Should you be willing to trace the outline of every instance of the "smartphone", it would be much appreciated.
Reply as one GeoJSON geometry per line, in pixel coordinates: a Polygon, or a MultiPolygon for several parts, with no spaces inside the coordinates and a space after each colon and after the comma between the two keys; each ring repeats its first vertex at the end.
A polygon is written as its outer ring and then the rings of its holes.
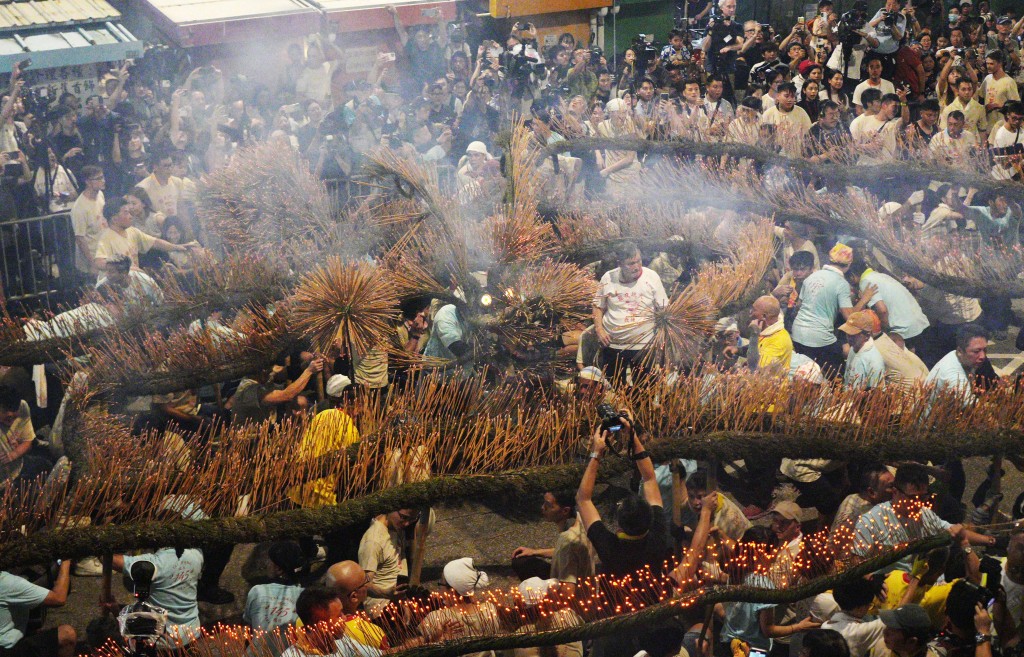
{"type": "Polygon", "coordinates": [[[20,152],[18,151],[13,151],[9,152],[5,152],[5,155],[11,160],[18,160],[20,156],[20,152]]]}
{"type": "Polygon", "coordinates": [[[165,79],[161,81],[161,87],[164,89],[169,89],[171,86],[170,80],[165,79]]]}
{"type": "Polygon", "coordinates": [[[660,99],[663,101],[668,101],[669,99],[669,94],[663,91],[660,95],[660,99]]]}
{"type": "Polygon", "coordinates": [[[764,651],[756,648],[751,648],[749,652],[750,657],[766,657],[768,654],[764,651]]]}
{"type": "Polygon", "coordinates": [[[798,15],[796,19],[797,23],[801,24],[801,25],[805,24],[806,20],[806,19],[805,15],[798,15]]]}
{"type": "Polygon", "coordinates": [[[48,96],[48,88],[44,87],[41,87],[38,91],[39,96],[42,98],[47,98],[48,96]]]}
{"type": "Polygon", "coordinates": [[[386,52],[384,53],[380,53],[378,56],[379,59],[384,62],[396,62],[396,52],[386,52]]]}

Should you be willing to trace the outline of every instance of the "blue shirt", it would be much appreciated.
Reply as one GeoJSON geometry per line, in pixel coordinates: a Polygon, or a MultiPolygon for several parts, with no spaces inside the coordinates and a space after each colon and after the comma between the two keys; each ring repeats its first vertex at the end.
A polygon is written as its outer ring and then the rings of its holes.
{"type": "Polygon", "coordinates": [[[10,648],[23,638],[29,618],[29,611],[43,603],[50,591],[22,578],[0,570],[0,648],[10,648]]]}
{"type": "Polygon", "coordinates": [[[837,341],[834,331],[836,315],[841,308],[852,308],[850,287],[843,274],[833,266],[827,265],[821,269],[812,273],[804,282],[800,292],[801,305],[793,324],[791,335],[793,341],[807,347],[825,347],[833,344],[837,341]]]}
{"type": "MultiPolygon", "coordinates": [[[[766,652],[771,648],[771,640],[761,633],[759,621],[759,615],[762,610],[776,606],[771,604],[740,602],[725,602],[725,616],[720,636],[722,642],[728,642],[735,638],[745,641],[753,648],[761,649],[766,652]]],[[[751,575],[745,579],[744,584],[761,588],[775,589],[771,581],[765,576],[751,575]]]]}
{"type": "Polygon", "coordinates": [[[862,292],[868,284],[874,284],[878,289],[867,305],[872,308],[880,301],[884,302],[888,313],[888,321],[891,331],[906,339],[911,339],[921,334],[930,324],[929,320],[914,297],[901,282],[886,274],[873,271],[861,277],[859,287],[862,292]]]}
{"type": "Polygon", "coordinates": [[[303,588],[299,585],[290,585],[279,583],[269,583],[253,586],[248,592],[246,604],[243,614],[243,619],[253,628],[269,631],[280,626],[293,623],[297,617],[295,603],[303,588]]]}
{"type": "MultiPolygon", "coordinates": [[[[155,564],[156,570],[151,589],[150,603],[168,611],[168,622],[166,630],[168,637],[176,636],[183,644],[188,644],[199,634],[200,626],[197,598],[197,586],[203,563],[203,553],[196,549],[185,549],[180,560],[173,548],[163,548],[154,553],[124,557],[124,572],[130,574],[132,565],[141,561],[147,561],[155,564]]],[[[172,646],[174,641],[164,641],[165,646],[172,646]]]]}
{"type": "Polygon", "coordinates": [[[848,354],[844,374],[844,383],[848,386],[859,389],[869,389],[877,387],[884,382],[886,369],[883,357],[878,350],[874,348],[873,340],[869,338],[859,351],[855,351],[851,348],[848,354]]]}

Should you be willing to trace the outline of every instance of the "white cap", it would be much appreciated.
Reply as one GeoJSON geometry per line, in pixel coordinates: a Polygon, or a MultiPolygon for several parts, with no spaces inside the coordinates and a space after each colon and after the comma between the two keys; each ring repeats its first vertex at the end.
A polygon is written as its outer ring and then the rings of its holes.
{"type": "Polygon", "coordinates": [[[483,142],[479,141],[473,141],[467,146],[466,153],[478,153],[483,154],[489,157],[491,156],[486,146],[483,142]]]}
{"type": "Polygon", "coordinates": [[[331,397],[340,397],[343,391],[348,387],[352,385],[351,379],[348,376],[337,374],[330,377],[327,382],[325,388],[326,394],[331,397]]]}
{"type": "Polygon", "coordinates": [[[626,105],[625,101],[620,98],[613,98],[607,102],[605,107],[606,111],[610,112],[617,111],[622,111],[626,109],[626,105]]]}
{"type": "Polygon", "coordinates": [[[582,369],[578,374],[579,379],[592,381],[600,383],[606,383],[606,380],[601,370],[595,366],[589,366],[582,369]]]}

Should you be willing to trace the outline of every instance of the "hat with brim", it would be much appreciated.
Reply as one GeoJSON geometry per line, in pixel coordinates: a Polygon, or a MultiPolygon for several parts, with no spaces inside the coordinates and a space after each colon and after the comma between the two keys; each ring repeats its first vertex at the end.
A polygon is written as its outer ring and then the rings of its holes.
{"type": "Polygon", "coordinates": [[[918,604],[907,604],[891,610],[880,610],[878,614],[879,618],[887,628],[895,629],[913,633],[923,633],[932,631],[932,624],[927,612],[918,604]]]}

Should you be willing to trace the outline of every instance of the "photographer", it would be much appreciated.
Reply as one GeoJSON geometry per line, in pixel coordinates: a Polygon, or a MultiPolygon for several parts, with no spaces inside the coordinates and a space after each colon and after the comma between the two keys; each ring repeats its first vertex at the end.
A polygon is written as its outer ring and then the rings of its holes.
{"type": "Polygon", "coordinates": [[[876,48],[879,42],[867,24],[867,3],[863,0],[859,0],[853,3],[853,8],[842,15],[835,29],[838,42],[827,62],[827,67],[832,70],[841,71],[849,82],[854,84],[861,79],[861,67],[865,52],[870,48],[876,48]]]}
{"type": "MultiPolygon", "coordinates": [[[[630,419],[619,415],[620,431],[605,431],[600,424],[592,435],[590,457],[576,494],[577,509],[588,537],[601,563],[600,571],[613,576],[628,575],[647,567],[656,575],[660,575],[671,546],[666,517],[662,507],[662,498],[652,461],[630,419]],[[622,441],[628,448],[629,458],[635,462],[642,482],[643,495],[630,494],[618,504],[615,515],[618,534],[606,525],[592,499],[600,462],[612,441],[622,441]]],[[[593,655],[606,656],[632,654],[641,648],[634,634],[616,634],[595,640],[593,655]]]]}
{"type": "Polygon", "coordinates": [[[870,54],[877,56],[881,60],[883,67],[882,75],[887,79],[891,80],[895,74],[896,64],[896,54],[907,31],[908,17],[907,12],[913,14],[913,9],[901,11],[899,0],[887,0],[885,6],[877,12],[873,18],[868,22],[868,26],[877,42],[870,54]]]}
{"type": "MultiPolygon", "coordinates": [[[[592,98],[597,88],[597,76],[591,69],[594,54],[602,61],[599,49],[590,50],[581,48],[574,51],[574,65],[567,74],[566,81],[569,91],[569,97],[581,95],[585,98],[592,98]]],[[[600,66],[600,60],[596,63],[600,66]]]]}
{"type": "Polygon", "coordinates": [[[718,11],[713,12],[708,33],[701,46],[705,54],[705,67],[708,73],[722,75],[726,81],[725,98],[731,102],[735,102],[734,92],[735,84],[736,58],[745,45],[743,26],[735,20],[736,0],[719,0],[718,11]]]}

